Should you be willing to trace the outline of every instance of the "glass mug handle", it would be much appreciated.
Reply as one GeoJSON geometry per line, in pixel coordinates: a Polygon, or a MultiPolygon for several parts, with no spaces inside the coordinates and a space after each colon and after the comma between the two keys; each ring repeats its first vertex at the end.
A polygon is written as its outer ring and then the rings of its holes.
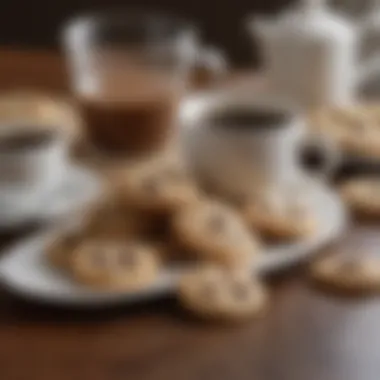
{"type": "Polygon", "coordinates": [[[305,137],[301,145],[301,157],[302,165],[310,174],[311,172],[313,178],[320,181],[326,181],[333,177],[333,176],[341,164],[342,160],[342,157],[337,145],[330,139],[320,134],[312,134],[305,137]]]}
{"type": "Polygon", "coordinates": [[[228,70],[228,66],[227,59],[224,53],[220,50],[212,46],[204,46],[199,48],[195,62],[192,70],[194,74],[192,75],[193,80],[193,84],[197,87],[201,87],[205,85],[216,83],[222,80],[226,75],[228,70]]]}

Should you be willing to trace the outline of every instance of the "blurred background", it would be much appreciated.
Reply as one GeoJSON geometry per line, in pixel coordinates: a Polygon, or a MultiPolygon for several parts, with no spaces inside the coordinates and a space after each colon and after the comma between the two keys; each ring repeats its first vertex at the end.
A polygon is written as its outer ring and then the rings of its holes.
{"type": "MultiPolygon", "coordinates": [[[[201,29],[206,42],[218,45],[224,48],[234,66],[243,67],[250,65],[258,65],[260,61],[256,48],[249,39],[244,30],[242,22],[248,14],[254,13],[263,14],[271,14],[295,2],[288,0],[194,0],[189,1],[171,0],[37,0],[30,1],[22,0],[2,0],[0,7],[0,44],[14,48],[39,48],[58,49],[59,41],[57,32],[66,19],[77,13],[92,9],[116,6],[136,6],[162,10],[181,15],[194,21],[201,29]]],[[[349,15],[360,16],[372,3],[380,0],[332,0],[331,2],[335,7],[349,15]]]]}

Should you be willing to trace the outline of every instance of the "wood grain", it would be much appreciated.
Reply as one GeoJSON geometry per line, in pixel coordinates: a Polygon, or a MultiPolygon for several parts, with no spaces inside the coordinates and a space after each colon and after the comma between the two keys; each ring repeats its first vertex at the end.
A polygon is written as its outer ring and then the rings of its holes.
{"type": "MultiPolygon", "coordinates": [[[[305,268],[301,267],[270,280],[273,295],[270,309],[264,318],[239,326],[214,325],[201,323],[180,311],[175,300],[170,299],[101,311],[82,311],[53,309],[46,306],[28,304],[10,295],[4,289],[0,293],[0,376],[2,380],[182,380],[379,380],[380,362],[378,358],[380,347],[380,298],[362,299],[342,299],[321,293],[308,282],[305,268]]],[[[0,57],[0,89],[22,84],[54,91],[67,90],[62,63],[59,58],[40,52],[1,52],[0,57]]],[[[352,247],[354,243],[364,252],[368,246],[376,252],[380,246],[380,225],[354,224],[351,231],[338,243],[352,247]]],[[[1,246],[5,246],[28,231],[23,231],[12,236],[0,235],[1,246]]]]}
{"type": "Polygon", "coordinates": [[[24,89],[33,89],[64,92],[68,90],[68,84],[64,62],[61,56],[44,50],[38,51],[17,51],[4,49],[0,49],[0,90],[19,88],[24,89]]]}

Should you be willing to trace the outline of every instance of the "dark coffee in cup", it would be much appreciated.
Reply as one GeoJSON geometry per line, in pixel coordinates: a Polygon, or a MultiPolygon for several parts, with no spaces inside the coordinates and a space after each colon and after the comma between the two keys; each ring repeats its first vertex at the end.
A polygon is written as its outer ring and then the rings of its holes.
{"type": "Polygon", "coordinates": [[[31,126],[26,129],[21,130],[13,131],[2,136],[0,136],[0,151],[5,152],[33,150],[38,149],[52,142],[55,137],[54,131],[48,130],[42,130],[31,126]]]}
{"type": "Polygon", "coordinates": [[[289,122],[291,118],[290,115],[283,111],[274,109],[237,108],[228,108],[216,111],[210,115],[208,123],[214,127],[227,129],[242,130],[268,129],[275,128],[280,128],[285,124],[289,122]]]}

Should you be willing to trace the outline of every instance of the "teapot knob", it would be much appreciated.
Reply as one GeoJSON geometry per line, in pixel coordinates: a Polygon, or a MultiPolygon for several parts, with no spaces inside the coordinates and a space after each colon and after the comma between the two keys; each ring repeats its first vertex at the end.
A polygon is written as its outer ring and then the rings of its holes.
{"type": "Polygon", "coordinates": [[[315,11],[313,10],[319,9],[325,6],[326,2],[326,0],[301,0],[301,6],[303,9],[310,10],[315,11]]]}
{"type": "Polygon", "coordinates": [[[265,19],[261,17],[254,16],[249,18],[246,23],[247,28],[249,32],[253,35],[259,35],[259,37],[266,37],[270,31],[270,23],[265,19]]]}
{"type": "Polygon", "coordinates": [[[326,7],[327,3],[326,0],[301,0],[300,8],[301,12],[303,12],[310,15],[317,14],[322,11],[326,11],[326,7]]]}

